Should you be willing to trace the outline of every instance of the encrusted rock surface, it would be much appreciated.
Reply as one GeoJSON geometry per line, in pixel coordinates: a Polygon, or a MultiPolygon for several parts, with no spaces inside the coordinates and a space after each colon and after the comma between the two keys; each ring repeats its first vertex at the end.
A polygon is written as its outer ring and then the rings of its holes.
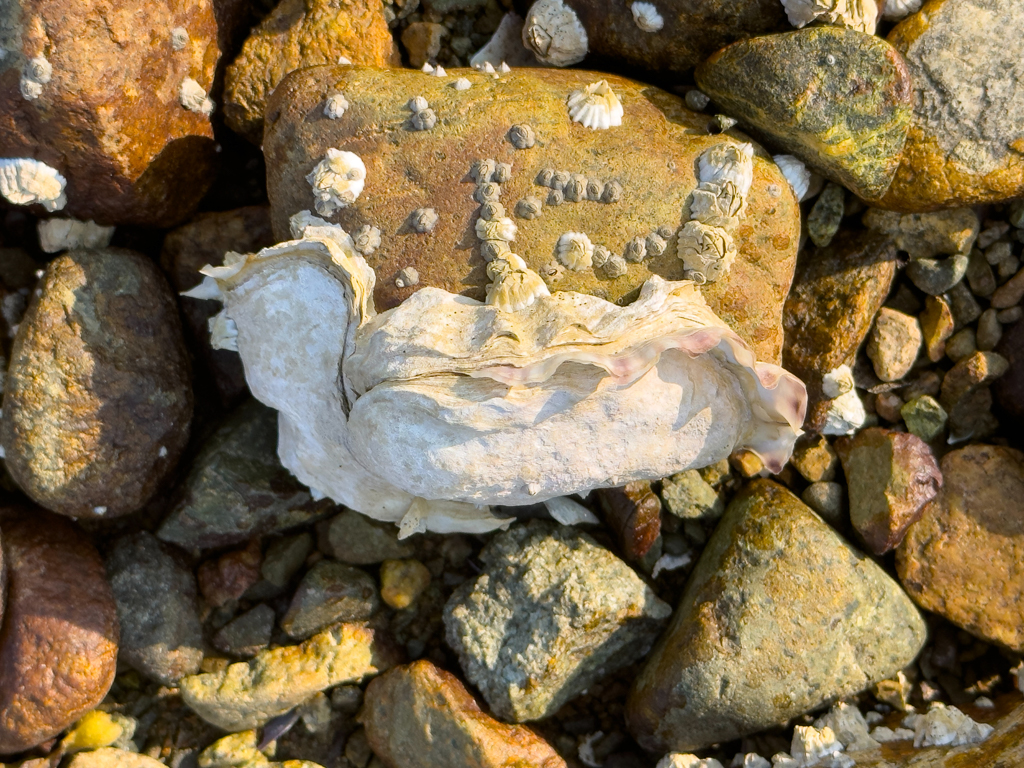
{"type": "Polygon", "coordinates": [[[176,306],[165,279],[147,257],[122,249],[73,251],[51,261],[18,329],[6,381],[0,436],[8,471],[31,498],[46,508],[74,517],[112,517],[137,511],[152,497],[177,461],[188,439],[193,403],[189,367],[176,306]]]}
{"type": "Polygon", "coordinates": [[[1024,453],[1001,446],[972,445],[945,455],[941,462],[944,486],[935,499],[925,506],[922,517],[909,530],[897,553],[897,568],[901,581],[915,601],[976,635],[1019,652],[1024,651],[1024,518],[1020,502],[1024,495],[1024,453]]]}
{"type": "Polygon", "coordinates": [[[641,657],[654,642],[671,609],[652,592],[628,566],[588,536],[571,528],[535,522],[515,527],[493,539],[479,557],[486,567],[481,576],[457,589],[444,609],[447,642],[458,654],[464,671],[499,717],[519,723],[548,716],[601,677],[641,657]]]}
{"type": "MultiPolygon", "coordinates": [[[[622,255],[628,242],[666,227],[674,234],[695,191],[698,156],[713,146],[747,140],[741,134],[708,135],[706,117],[687,110],[679,98],[640,83],[597,73],[553,70],[514,70],[497,78],[470,70],[455,70],[442,79],[420,72],[344,67],[314,67],[288,75],[269,101],[265,148],[274,231],[281,240],[289,237],[289,216],[313,208],[316,201],[307,176],[331,148],[356,153],[366,165],[365,185],[357,199],[328,218],[351,233],[368,224],[381,230],[381,246],[366,257],[377,276],[375,299],[377,310],[391,308],[422,286],[434,286],[482,300],[489,280],[475,230],[480,208],[469,172],[474,161],[488,159],[511,164],[511,179],[494,185],[507,212],[522,198],[547,192],[535,182],[541,170],[551,169],[621,186],[621,199],[613,204],[591,201],[546,205],[537,219],[514,219],[517,229],[512,249],[555,290],[574,290],[602,295],[610,301],[627,303],[652,272],[672,281],[683,278],[683,263],[676,255],[676,237],[672,234],[663,253],[635,263],[623,262],[625,273],[615,278],[589,268],[573,271],[555,264],[556,243],[565,232],[586,232],[591,242],[622,255]],[[570,120],[566,104],[568,94],[605,78],[624,107],[623,126],[594,131],[570,120]],[[350,108],[336,121],[314,114],[327,94],[338,91],[349,94],[350,108]],[[413,130],[409,101],[421,95],[438,120],[432,130],[413,130]],[[533,149],[515,149],[507,137],[511,126],[528,121],[537,136],[533,149]],[[429,233],[419,233],[410,225],[410,214],[424,208],[434,209],[440,220],[429,233]],[[397,287],[398,272],[411,267],[420,275],[417,286],[397,287]],[[457,92],[450,84],[460,76],[471,80],[471,89],[457,92]]],[[[781,302],[791,281],[799,233],[798,206],[788,183],[768,156],[757,150],[746,210],[733,235],[738,254],[727,277],[701,287],[710,307],[753,347],[759,360],[777,362],[781,348],[781,302]]]]}
{"type": "Polygon", "coordinates": [[[565,768],[566,764],[550,745],[525,726],[503,724],[487,715],[457,678],[425,660],[391,670],[371,682],[367,689],[365,704],[360,716],[371,748],[387,768],[489,768],[521,766],[544,768],[565,768]]]}
{"type": "Polygon", "coordinates": [[[768,480],[753,481],[733,500],[697,564],[670,625],[647,660],[627,703],[627,725],[645,749],[689,751],[765,729],[829,701],[861,690],[897,672],[917,655],[927,636],[924,621],[906,594],[871,560],[851,547],[786,489],[768,480]],[[790,648],[814,649],[813,653],[791,654],[790,648]]]}
{"type": "Polygon", "coordinates": [[[910,76],[900,54],[884,40],[859,31],[829,26],[816,26],[797,31],[738,42],[715,54],[697,69],[696,77],[699,87],[733,117],[759,130],[778,147],[790,152],[865,199],[881,198],[897,169],[911,119],[910,76]]]}

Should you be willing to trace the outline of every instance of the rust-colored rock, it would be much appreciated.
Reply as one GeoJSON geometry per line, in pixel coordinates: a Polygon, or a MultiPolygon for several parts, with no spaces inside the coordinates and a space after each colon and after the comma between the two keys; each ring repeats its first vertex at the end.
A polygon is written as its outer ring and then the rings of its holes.
{"type": "Polygon", "coordinates": [[[147,502],[173,468],[188,439],[193,404],[188,364],[176,305],[165,279],[149,259],[125,249],[71,251],[50,263],[27,310],[14,343],[6,383],[0,434],[8,470],[27,495],[46,508],[74,517],[109,517],[135,512],[147,502]]]}
{"type": "Polygon", "coordinates": [[[219,607],[231,601],[241,598],[244,593],[259,580],[262,557],[258,539],[253,539],[247,548],[225,554],[216,559],[205,562],[199,568],[197,575],[199,589],[206,601],[215,607],[219,607]]]}
{"type": "Polygon", "coordinates": [[[655,543],[661,531],[661,501],[653,491],[649,481],[636,481],[621,487],[600,489],[597,492],[606,522],[615,535],[626,557],[632,560],[638,560],[644,557],[655,543]]]}
{"type": "Polygon", "coordinates": [[[902,541],[908,528],[921,516],[925,504],[935,496],[942,484],[942,475],[930,448],[922,439],[912,434],[873,427],[859,431],[854,437],[837,440],[836,447],[842,461],[849,494],[851,523],[871,551],[878,556],[893,549],[902,541]]]}
{"type": "Polygon", "coordinates": [[[0,754],[18,753],[55,736],[101,702],[113,681],[116,667],[118,628],[115,602],[98,553],[71,523],[39,509],[9,510],[0,515],[8,577],[7,603],[0,632],[0,754]]]}
{"type": "Polygon", "coordinates": [[[215,144],[209,115],[183,107],[178,93],[187,77],[209,92],[220,55],[214,9],[211,0],[188,2],[126,0],[73,2],[58,0],[15,0],[0,8],[0,44],[9,51],[0,63],[0,157],[33,157],[53,167],[67,179],[65,214],[103,224],[131,224],[170,227],[188,218],[211,183],[215,168],[215,144]],[[37,85],[35,98],[24,98],[24,66],[42,56],[52,71],[37,85]],[[183,41],[171,35],[179,27],[188,33],[183,41]]]}
{"type": "Polygon", "coordinates": [[[910,528],[897,553],[896,567],[904,587],[917,603],[982,638],[1020,652],[1024,651],[1024,506],[1024,454],[1011,448],[978,444],[946,454],[941,463],[944,485],[938,496],[925,507],[922,518],[910,528]]]}
{"type": "MultiPolygon", "coordinates": [[[[274,230],[279,240],[289,238],[288,217],[313,207],[316,201],[306,177],[331,148],[354,152],[366,164],[366,182],[358,199],[329,218],[351,233],[368,224],[381,230],[381,246],[366,258],[377,274],[375,301],[378,311],[397,305],[419,287],[434,286],[482,300],[489,280],[474,228],[480,211],[469,172],[473,161],[489,158],[512,165],[511,177],[500,185],[500,201],[517,226],[513,250],[546,280],[550,290],[582,291],[626,304],[653,273],[671,281],[683,278],[683,263],[676,255],[676,232],[686,217],[696,182],[697,159],[711,146],[748,140],[741,133],[708,134],[708,118],[686,110],[681,99],[641,83],[593,72],[521,69],[495,78],[472,70],[453,70],[443,79],[420,72],[344,67],[314,67],[290,74],[271,97],[264,146],[274,230]],[[600,269],[567,270],[554,263],[556,243],[565,232],[585,232],[591,241],[620,256],[631,239],[662,229],[668,234],[665,250],[638,263],[625,262],[623,275],[612,278],[600,269]],[[620,201],[604,203],[588,199],[543,206],[539,217],[526,219],[514,212],[520,200],[553,192],[536,183],[539,171],[547,168],[581,175],[600,184],[621,184],[620,201]],[[594,131],[570,120],[566,104],[569,93],[605,78],[624,108],[623,125],[594,131]],[[438,119],[432,130],[413,130],[408,101],[422,95],[438,119]],[[335,91],[346,93],[350,106],[340,119],[322,117],[324,98],[335,91]],[[516,150],[508,138],[511,125],[528,123],[536,137],[532,148],[516,150]],[[428,234],[417,233],[409,223],[413,210],[433,208],[439,221],[428,234]],[[400,271],[415,268],[419,283],[396,285],[400,271]],[[457,91],[451,83],[461,76],[471,81],[470,90],[457,91]]],[[[769,157],[757,148],[746,212],[733,233],[738,255],[726,278],[701,286],[710,307],[753,348],[759,360],[778,362],[782,344],[781,305],[791,283],[799,232],[799,208],[787,181],[769,157]]]]}
{"type": "Polygon", "coordinates": [[[802,379],[808,387],[808,415],[805,421],[805,429],[817,430],[823,428],[830,401],[822,393],[822,376],[842,365],[852,365],[857,351],[869,332],[874,318],[887,296],[896,271],[896,248],[889,239],[876,235],[842,233],[828,248],[805,252],[799,264],[793,287],[786,301],[783,322],[786,334],[783,362],[784,367],[802,379]]]}
{"type": "Polygon", "coordinates": [[[389,768],[508,768],[527,765],[531,768],[565,768],[566,764],[550,745],[524,725],[504,725],[485,714],[457,677],[423,660],[391,670],[373,680],[367,688],[361,717],[371,749],[389,768]]]}
{"type": "Polygon", "coordinates": [[[383,12],[384,4],[379,0],[283,0],[250,35],[237,58],[227,70],[224,98],[224,115],[229,126],[256,144],[262,143],[264,113],[269,96],[288,73],[304,67],[336,63],[344,56],[353,64],[375,67],[401,67],[401,60],[383,12]]]}

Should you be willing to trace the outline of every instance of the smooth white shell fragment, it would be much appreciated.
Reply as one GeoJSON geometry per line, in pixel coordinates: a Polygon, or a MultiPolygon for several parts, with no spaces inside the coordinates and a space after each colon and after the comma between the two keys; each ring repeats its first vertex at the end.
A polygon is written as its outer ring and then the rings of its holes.
{"type": "Polygon", "coordinates": [[[883,17],[888,20],[899,20],[909,15],[918,11],[922,6],[923,0],[885,0],[884,6],[883,17]]]}
{"type": "Polygon", "coordinates": [[[316,211],[323,216],[331,216],[338,210],[352,204],[360,195],[364,187],[366,175],[366,168],[360,157],[352,152],[329,148],[325,156],[306,177],[312,188],[316,211]]]}
{"type": "Polygon", "coordinates": [[[184,27],[179,26],[171,29],[170,36],[172,48],[175,51],[180,51],[185,49],[190,40],[189,34],[184,27]]]}
{"type": "Polygon", "coordinates": [[[343,116],[345,112],[349,107],[349,103],[343,93],[333,93],[326,98],[324,109],[324,115],[330,119],[337,119],[343,116]]]}
{"type": "Polygon", "coordinates": [[[585,506],[568,496],[550,498],[544,502],[552,518],[563,525],[577,525],[581,524],[594,525],[599,524],[600,520],[585,506]]]}
{"type": "Polygon", "coordinates": [[[74,219],[53,218],[39,221],[37,227],[41,251],[53,253],[80,248],[102,248],[108,246],[114,234],[115,227],[98,225],[92,221],[81,221],[74,219]]]}
{"type": "MultiPolygon", "coordinates": [[[[373,307],[374,274],[363,258],[326,228],[307,227],[304,238],[268,248],[237,263],[202,270],[217,279],[253,395],[279,411],[279,455],[285,467],[338,502],[381,520],[409,522],[408,529],[483,531],[504,524],[485,508],[494,504],[522,505],[712,464],[741,447],[754,451],[776,472],[788,460],[805,412],[806,392],[800,381],[776,366],[757,362],[748,347],[711,312],[693,283],[648,279],[635,302],[623,308],[589,294],[539,292],[528,311],[509,311],[427,286],[381,315],[373,307]]],[[[511,253],[488,264],[488,270],[524,271],[524,260],[511,253]]]]}
{"type": "Polygon", "coordinates": [[[198,82],[191,78],[185,78],[180,85],[178,95],[180,104],[187,110],[207,116],[211,115],[215,106],[213,101],[209,99],[207,93],[198,82]]]}
{"type": "Polygon", "coordinates": [[[801,28],[812,22],[820,22],[854,29],[874,35],[878,17],[878,9],[876,0],[781,0],[789,21],[794,27],[801,28]]]}
{"type": "Polygon", "coordinates": [[[0,194],[12,204],[21,205],[40,204],[49,212],[63,209],[67,201],[65,193],[66,179],[53,167],[32,158],[0,158],[0,194]]]}
{"type": "Polygon", "coordinates": [[[624,112],[621,103],[605,79],[573,92],[568,98],[567,103],[571,119],[590,129],[605,129],[621,125],[624,112]]]}
{"type": "Polygon", "coordinates": [[[644,32],[652,33],[660,31],[664,26],[664,20],[653,3],[637,1],[632,3],[630,7],[636,26],[644,32]]]}
{"type": "Polygon", "coordinates": [[[523,43],[534,53],[541,62],[559,67],[566,67],[580,62],[586,57],[588,50],[588,39],[586,31],[574,10],[566,5],[562,0],[538,0],[530,8],[526,16],[522,34],[523,43]]]}
{"type": "Polygon", "coordinates": [[[51,64],[43,55],[30,58],[24,65],[19,84],[21,95],[27,100],[35,100],[41,96],[44,85],[48,84],[52,80],[53,69],[51,64]]]}
{"type": "Polygon", "coordinates": [[[782,154],[773,156],[774,161],[789,183],[799,201],[804,201],[810,188],[812,176],[811,172],[801,160],[792,155],[782,154]]]}

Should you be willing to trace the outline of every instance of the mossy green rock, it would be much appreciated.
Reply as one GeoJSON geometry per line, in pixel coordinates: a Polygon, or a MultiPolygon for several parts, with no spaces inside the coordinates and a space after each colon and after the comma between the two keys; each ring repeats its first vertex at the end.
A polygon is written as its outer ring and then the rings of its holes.
{"type": "Polygon", "coordinates": [[[911,84],[907,66],[896,49],[878,37],[850,29],[822,26],[738,42],[718,52],[696,70],[697,83],[726,113],[763,133],[766,139],[798,157],[868,201],[884,195],[898,167],[911,120],[911,84]]]}
{"type": "Polygon", "coordinates": [[[785,488],[769,480],[758,480],[744,488],[730,505],[691,576],[671,624],[648,659],[630,695],[626,712],[628,727],[641,746],[652,751],[692,751],[772,727],[833,700],[862,691],[871,684],[895,674],[914,659],[926,640],[925,622],[900,586],[869,558],[849,546],[837,533],[785,488]]]}
{"type": "MultiPolygon", "coordinates": [[[[483,301],[488,278],[474,229],[480,208],[469,171],[475,160],[491,159],[512,165],[511,177],[500,185],[501,203],[518,228],[512,248],[553,290],[581,291],[626,304],[653,273],[670,280],[683,279],[683,265],[676,255],[676,232],[687,219],[700,154],[717,144],[748,141],[741,133],[708,134],[709,117],[688,111],[680,98],[635,81],[586,71],[517,69],[498,78],[471,70],[451,70],[443,79],[412,70],[379,70],[351,67],[313,67],[290,74],[275,91],[268,106],[264,147],[274,231],[279,239],[289,238],[289,216],[314,207],[315,199],[307,176],[332,148],[356,153],[367,167],[365,185],[356,201],[329,218],[351,233],[368,224],[381,230],[381,246],[366,258],[378,275],[374,299],[378,310],[394,307],[422,286],[435,286],[483,301]],[[556,242],[565,232],[582,232],[614,254],[622,254],[628,241],[664,227],[671,233],[663,254],[628,264],[624,275],[610,279],[601,269],[553,270],[556,242]],[[535,183],[538,172],[547,168],[583,175],[589,180],[621,183],[621,199],[613,204],[590,200],[543,207],[539,217],[525,220],[515,213],[517,202],[530,195],[546,198],[549,190],[535,183]],[[605,78],[625,110],[621,126],[593,131],[571,120],[566,102],[572,92],[605,78]],[[408,102],[418,95],[426,99],[438,120],[433,130],[413,130],[408,102]],[[413,210],[432,207],[439,219],[432,231],[421,235],[408,224],[413,210]],[[341,91],[351,105],[338,120],[323,117],[324,98],[341,91]],[[526,123],[536,136],[532,148],[516,149],[508,138],[511,126],[526,123]],[[414,267],[419,283],[396,285],[398,273],[414,267]],[[457,78],[466,78],[472,87],[460,91],[453,87],[457,78]]],[[[777,362],[782,348],[781,309],[791,281],[799,237],[799,207],[788,183],[766,153],[757,148],[747,208],[733,235],[739,256],[726,278],[701,288],[712,309],[749,343],[762,361],[777,362]]]]}

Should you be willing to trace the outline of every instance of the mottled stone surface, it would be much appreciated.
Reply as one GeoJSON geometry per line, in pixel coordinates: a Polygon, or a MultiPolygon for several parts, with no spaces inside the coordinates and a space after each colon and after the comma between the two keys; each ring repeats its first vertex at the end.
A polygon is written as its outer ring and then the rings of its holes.
{"type": "Polygon", "coordinates": [[[321,559],[303,577],[297,588],[287,612],[280,621],[281,628],[295,639],[305,639],[331,624],[341,621],[360,621],[370,618],[380,605],[380,599],[374,579],[362,570],[340,563],[321,559]]]}
{"type": "Polygon", "coordinates": [[[887,39],[904,57],[912,78],[914,114],[900,167],[881,205],[895,210],[918,211],[1004,200],[1024,194],[1024,89],[1020,84],[1024,78],[1024,6],[1016,0],[940,0],[911,15],[891,31],[887,39]]]}
{"type": "Polygon", "coordinates": [[[828,26],[818,26],[736,43],[715,54],[696,70],[697,85],[730,115],[759,130],[777,146],[797,156],[864,199],[876,199],[883,195],[896,171],[911,119],[910,76],[900,54],[882,39],[854,30],[828,26]]]}
{"type": "Polygon", "coordinates": [[[901,581],[915,601],[978,636],[1020,652],[1024,650],[1024,508],[1020,505],[1024,494],[1024,454],[1010,448],[978,444],[949,453],[941,461],[944,485],[938,496],[925,507],[922,518],[912,526],[897,553],[897,568],[901,581]]]}
{"type": "Polygon", "coordinates": [[[730,505],[691,576],[671,624],[648,659],[628,700],[626,714],[629,730],[645,749],[690,751],[777,725],[829,701],[861,690],[897,672],[914,658],[926,640],[925,623],[907,596],[871,559],[853,549],[790,492],[770,481],[760,479],[748,485],[730,505]]]}
{"type": "Polygon", "coordinates": [[[68,768],[161,768],[164,764],[157,759],[141,754],[111,747],[76,754],[68,764],[68,768]]]}
{"type": "Polygon", "coordinates": [[[467,678],[479,688],[492,710],[502,719],[520,722],[544,718],[605,675],[642,657],[653,643],[671,610],[623,561],[574,528],[537,521],[515,527],[495,537],[479,555],[486,568],[478,578],[457,588],[444,611],[447,643],[456,651],[467,678]]]}
{"type": "Polygon", "coordinates": [[[369,684],[361,717],[370,746],[387,768],[515,768],[520,767],[565,768],[566,764],[550,745],[525,726],[504,724],[485,714],[458,678],[424,660],[389,671],[369,684]]]}
{"type": "Polygon", "coordinates": [[[867,228],[892,238],[899,250],[907,252],[911,259],[927,259],[942,255],[969,254],[980,232],[980,221],[977,213],[969,208],[959,208],[932,213],[905,214],[873,208],[864,213],[862,220],[867,228]]]}
{"type": "Polygon", "coordinates": [[[183,676],[197,673],[203,658],[203,635],[198,612],[196,580],[187,562],[176,557],[171,548],[163,544],[150,533],[143,532],[121,538],[115,544],[105,564],[116,602],[121,630],[120,658],[147,677],[166,685],[173,685],[183,676]]]}
{"type": "Polygon", "coordinates": [[[844,234],[826,249],[806,252],[799,265],[793,287],[786,301],[783,321],[786,334],[786,343],[783,353],[783,366],[806,382],[809,401],[805,429],[821,429],[830,401],[824,396],[821,386],[822,376],[842,365],[852,365],[857,351],[867,335],[876,314],[887,296],[896,271],[896,247],[887,239],[875,234],[844,234]]]}
{"type": "Polygon", "coordinates": [[[284,646],[261,652],[251,661],[232,664],[222,671],[201,674],[184,678],[181,682],[182,700],[206,721],[227,731],[238,731],[262,726],[270,719],[286,712],[319,692],[340,684],[361,681],[395,665],[397,658],[389,643],[380,637],[380,633],[364,625],[340,624],[314,636],[300,645],[284,646]]]}
{"type": "Polygon", "coordinates": [[[135,224],[166,227],[187,219],[212,181],[215,169],[215,144],[209,116],[184,108],[179,100],[179,88],[187,77],[209,91],[220,55],[214,6],[211,0],[188,2],[126,0],[75,2],[59,0],[13,0],[0,8],[0,48],[8,50],[0,65],[0,157],[31,157],[47,163],[67,178],[65,214],[103,224],[135,224]],[[25,99],[21,91],[22,70],[29,60],[43,56],[53,71],[34,99],[25,99]],[[172,48],[171,29],[187,28],[189,41],[180,51],[172,48]]]}
{"type": "Polygon", "coordinates": [[[327,501],[314,501],[306,488],[281,466],[277,456],[277,413],[254,400],[250,400],[234,411],[220,428],[206,441],[181,485],[179,499],[157,532],[159,538],[188,549],[217,547],[246,541],[252,536],[282,530],[308,522],[329,511],[332,505],[327,501]]]}
{"type": "Polygon", "coordinates": [[[384,15],[384,4],[378,0],[283,0],[251,33],[238,57],[228,68],[225,82],[224,113],[228,126],[258,145],[262,139],[264,113],[269,95],[289,72],[305,67],[337,63],[342,56],[354,64],[375,67],[401,67],[401,59],[384,15]]]}
{"type": "MultiPolygon", "coordinates": [[[[539,218],[519,219],[513,250],[549,282],[549,289],[583,291],[626,303],[651,273],[676,281],[684,275],[673,234],[663,254],[627,266],[625,274],[613,279],[589,268],[580,271],[550,270],[558,238],[567,231],[585,232],[592,242],[620,255],[630,239],[667,226],[674,233],[687,218],[699,155],[714,145],[746,140],[741,134],[707,134],[708,117],[687,111],[681,99],[643,84],[597,73],[556,70],[515,70],[497,79],[471,70],[452,70],[445,79],[414,71],[388,71],[346,67],[317,67],[290,74],[274,93],[267,111],[270,119],[264,142],[274,230],[279,238],[288,238],[290,215],[313,208],[315,200],[306,177],[331,147],[359,154],[366,167],[366,183],[358,200],[329,218],[351,232],[368,223],[381,229],[382,245],[366,259],[377,275],[375,300],[378,311],[395,306],[418,288],[395,286],[401,269],[416,268],[420,282],[483,300],[488,279],[474,228],[479,212],[469,171],[474,160],[490,158],[513,165],[510,181],[500,184],[501,202],[511,215],[518,199],[547,192],[534,181],[546,167],[623,185],[619,203],[585,201],[544,207],[539,218]],[[565,102],[571,92],[606,78],[624,107],[623,126],[594,131],[570,120],[565,102]],[[423,95],[439,120],[431,131],[412,130],[408,100],[423,95]],[[324,97],[339,90],[349,95],[350,106],[341,119],[330,120],[319,114],[324,97]],[[534,148],[517,151],[507,139],[510,126],[528,121],[537,136],[534,148]],[[419,234],[408,224],[411,212],[433,207],[440,220],[430,234],[419,234]],[[457,92],[450,84],[460,76],[471,80],[471,89],[457,92]]],[[[799,209],[788,183],[768,156],[757,149],[746,213],[733,235],[739,255],[726,278],[701,288],[712,309],[752,346],[760,360],[777,362],[781,348],[781,304],[790,284],[799,234],[799,209]]]]}
{"type": "Polygon", "coordinates": [[[895,548],[903,538],[907,530],[922,514],[924,505],[935,496],[942,484],[942,475],[930,448],[922,439],[912,434],[873,427],[860,431],[855,437],[838,439],[836,447],[842,461],[849,491],[851,524],[871,552],[880,555],[895,548]]]}
{"type": "Polygon", "coordinates": [[[74,517],[110,517],[135,512],[149,500],[176,463],[188,439],[193,404],[189,368],[176,304],[165,279],[148,258],[125,249],[71,251],[50,263],[31,301],[15,340],[6,381],[0,436],[9,472],[28,495],[44,507],[74,517]]]}
{"type": "Polygon", "coordinates": [[[883,382],[890,382],[901,379],[910,371],[916,360],[922,344],[923,336],[920,324],[915,317],[884,306],[876,316],[874,325],[868,339],[866,352],[873,365],[875,373],[883,382]]]}
{"type": "Polygon", "coordinates": [[[54,737],[103,700],[114,678],[117,658],[118,626],[116,605],[99,555],[72,523],[38,509],[6,510],[0,517],[8,585],[0,642],[0,754],[15,754],[54,737]]]}
{"type": "Polygon", "coordinates": [[[259,580],[261,573],[261,552],[258,540],[254,538],[246,548],[232,551],[202,563],[197,572],[198,587],[206,602],[215,607],[220,607],[239,599],[259,580]]]}

